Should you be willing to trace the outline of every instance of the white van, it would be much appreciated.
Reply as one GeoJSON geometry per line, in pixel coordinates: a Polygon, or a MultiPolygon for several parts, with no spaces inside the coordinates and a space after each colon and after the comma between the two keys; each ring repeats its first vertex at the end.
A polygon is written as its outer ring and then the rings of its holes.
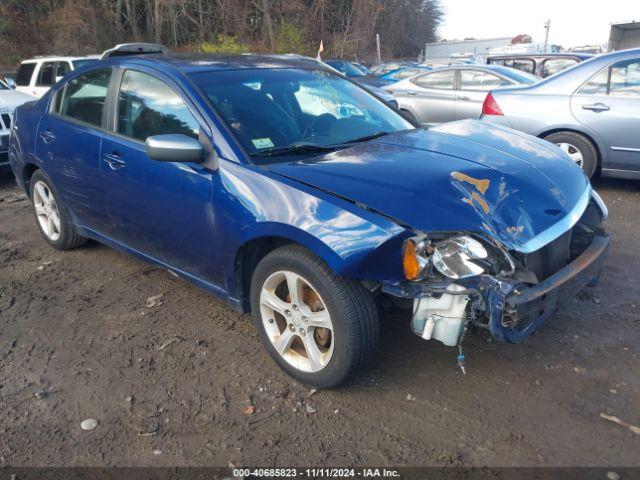
{"type": "Polygon", "coordinates": [[[86,57],[39,57],[23,61],[20,66],[15,79],[16,90],[39,98],[43,96],[49,89],[53,85],[67,73],[78,68],[87,63],[95,61],[100,57],[97,56],[90,56],[86,57]]]}

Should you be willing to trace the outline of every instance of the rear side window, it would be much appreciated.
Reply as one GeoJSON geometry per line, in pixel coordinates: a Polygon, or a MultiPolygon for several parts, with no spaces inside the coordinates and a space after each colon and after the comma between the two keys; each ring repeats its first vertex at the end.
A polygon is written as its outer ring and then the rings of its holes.
{"type": "Polygon", "coordinates": [[[49,87],[55,83],[56,62],[44,62],[41,67],[36,85],[39,86],[49,87]]]}
{"type": "Polygon", "coordinates": [[[640,97],[640,59],[633,59],[620,62],[611,67],[609,94],[613,96],[640,97]]]}
{"type": "Polygon", "coordinates": [[[148,137],[163,134],[183,134],[194,138],[198,138],[200,126],[180,97],[168,86],[160,80],[150,75],[133,70],[129,70],[124,73],[118,98],[118,133],[144,142],[148,137]]]}
{"type": "Polygon", "coordinates": [[[447,71],[438,71],[422,75],[412,80],[413,83],[423,88],[436,89],[453,89],[455,71],[451,70],[447,71]]]}
{"type": "Polygon", "coordinates": [[[534,74],[535,72],[535,62],[530,59],[491,59],[490,62],[491,64],[500,65],[513,68],[529,73],[534,74]]]}
{"type": "Polygon", "coordinates": [[[510,82],[495,75],[487,72],[476,70],[462,70],[460,76],[461,90],[466,90],[487,91],[497,87],[511,84],[510,82]]]}
{"type": "Polygon", "coordinates": [[[66,61],[62,61],[57,63],[56,82],[59,77],[62,77],[71,71],[71,65],[66,61]]]}
{"type": "MultiPolygon", "coordinates": [[[[102,69],[89,72],[73,79],[66,85],[60,111],[61,115],[81,121],[99,127],[102,125],[102,119],[108,88],[111,73],[111,69],[102,69]]],[[[63,92],[59,91],[57,97],[63,92]]]]}
{"type": "Polygon", "coordinates": [[[37,63],[23,63],[19,68],[16,77],[16,86],[29,86],[33,74],[37,63]]]}
{"type": "Polygon", "coordinates": [[[607,93],[609,70],[609,68],[602,70],[592,77],[577,93],[588,95],[606,95],[607,93]]]}
{"type": "Polygon", "coordinates": [[[548,59],[544,61],[542,69],[542,77],[545,78],[565,69],[570,67],[578,63],[577,60],[568,58],[562,58],[560,59],[548,59]]]}

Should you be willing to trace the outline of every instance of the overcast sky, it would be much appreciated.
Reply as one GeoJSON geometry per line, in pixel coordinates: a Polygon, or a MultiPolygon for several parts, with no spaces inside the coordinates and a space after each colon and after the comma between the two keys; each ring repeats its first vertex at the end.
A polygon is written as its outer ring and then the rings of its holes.
{"type": "Polygon", "coordinates": [[[586,0],[582,1],[576,0],[439,0],[445,12],[444,21],[438,31],[440,37],[448,39],[462,39],[466,37],[486,38],[530,34],[536,42],[544,42],[544,21],[551,19],[550,43],[557,44],[567,47],[589,44],[607,43],[610,23],[622,21],[640,20],[640,0],[586,0]]]}

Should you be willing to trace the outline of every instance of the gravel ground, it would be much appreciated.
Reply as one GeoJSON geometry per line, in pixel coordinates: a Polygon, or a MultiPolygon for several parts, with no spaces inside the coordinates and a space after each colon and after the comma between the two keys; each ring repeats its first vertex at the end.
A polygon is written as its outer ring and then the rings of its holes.
{"type": "Polygon", "coordinates": [[[639,224],[640,182],[597,180],[596,185],[610,207],[609,229],[614,235],[614,243],[599,285],[584,291],[522,345],[509,345],[473,338],[466,344],[467,376],[456,368],[456,352],[435,342],[424,342],[409,332],[408,319],[389,311],[383,315],[382,344],[376,361],[355,380],[340,390],[314,392],[284,376],[262,349],[249,317],[237,314],[224,303],[172,275],[96,243],[65,253],[52,250],[40,237],[27,200],[20,196],[10,175],[0,175],[0,406],[0,465],[128,465],[287,466],[402,465],[407,466],[640,465],[640,434],[600,416],[611,415],[640,426],[640,281],[639,224]],[[80,423],[91,417],[99,422],[94,431],[82,431],[80,423]],[[147,307],[148,298],[160,295],[155,306],[147,307]]]}

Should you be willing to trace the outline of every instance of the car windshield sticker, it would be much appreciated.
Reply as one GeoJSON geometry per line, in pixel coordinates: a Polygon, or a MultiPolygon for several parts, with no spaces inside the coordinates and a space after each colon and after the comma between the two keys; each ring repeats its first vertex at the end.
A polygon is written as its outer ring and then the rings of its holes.
{"type": "Polygon", "coordinates": [[[253,139],[252,142],[254,146],[258,149],[262,149],[274,147],[274,144],[271,139],[267,137],[268,138],[263,138],[253,139]]]}

